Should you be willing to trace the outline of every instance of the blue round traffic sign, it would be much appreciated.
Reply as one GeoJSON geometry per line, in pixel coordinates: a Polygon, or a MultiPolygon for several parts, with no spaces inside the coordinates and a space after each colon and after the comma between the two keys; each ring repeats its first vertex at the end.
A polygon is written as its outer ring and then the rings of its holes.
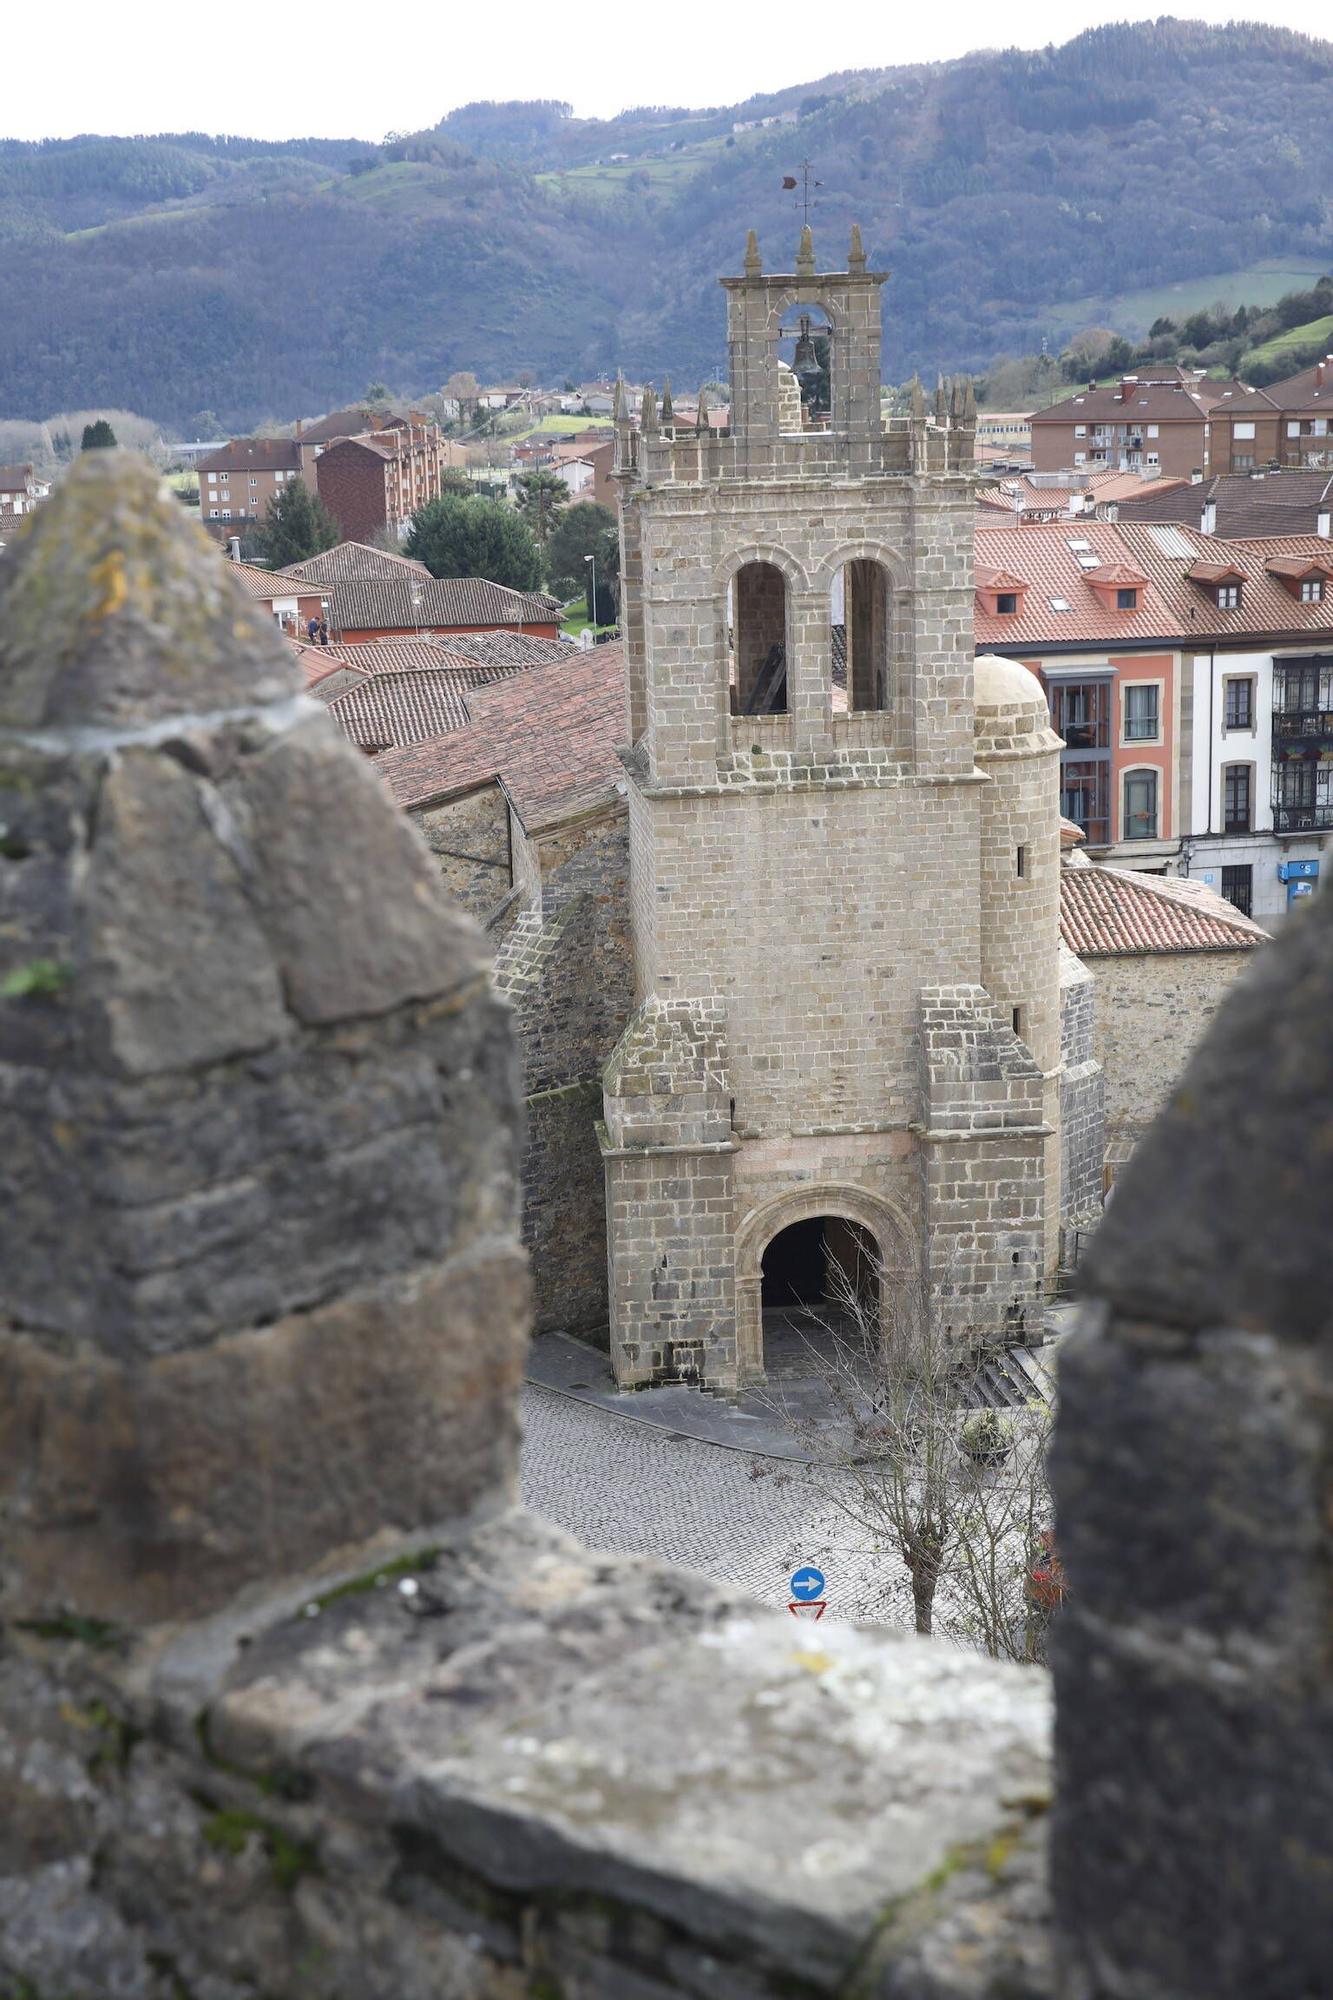
{"type": "Polygon", "coordinates": [[[825,1587],[825,1575],[812,1565],[803,1565],[792,1574],[790,1581],[790,1589],[793,1598],[800,1602],[813,1602],[821,1596],[825,1587]]]}

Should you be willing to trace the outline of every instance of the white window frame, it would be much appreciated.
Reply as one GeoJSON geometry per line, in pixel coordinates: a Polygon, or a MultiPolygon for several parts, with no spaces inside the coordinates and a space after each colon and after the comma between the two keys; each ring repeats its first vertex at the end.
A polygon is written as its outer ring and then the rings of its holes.
{"type": "Polygon", "coordinates": [[[1163,802],[1163,772],[1156,764],[1125,767],[1121,774],[1120,795],[1121,841],[1162,840],[1163,802]],[[1127,831],[1129,818],[1128,787],[1131,780],[1140,779],[1150,775],[1154,782],[1154,825],[1152,833],[1132,837],[1127,831]]]}
{"type": "Polygon", "coordinates": [[[1252,421],[1238,421],[1233,424],[1232,436],[1234,440],[1243,440],[1254,441],[1256,436],[1256,424],[1252,421]]]}
{"type": "Polygon", "coordinates": [[[1120,748],[1140,749],[1146,746],[1160,746],[1163,741],[1165,680],[1160,678],[1145,677],[1121,682],[1120,721],[1120,748]],[[1156,694],[1156,726],[1154,735],[1131,737],[1128,732],[1129,718],[1129,697],[1131,690],[1150,687],[1156,694]]]}

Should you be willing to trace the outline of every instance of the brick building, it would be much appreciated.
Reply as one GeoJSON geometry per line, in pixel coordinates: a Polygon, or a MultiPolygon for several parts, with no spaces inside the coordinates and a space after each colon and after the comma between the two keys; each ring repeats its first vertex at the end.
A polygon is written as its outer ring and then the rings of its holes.
{"type": "Polygon", "coordinates": [[[1072,469],[1141,471],[1168,476],[1243,470],[1268,464],[1278,453],[1278,410],[1272,390],[1258,390],[1238,381],[1220,382],[1173,365],[1152,364],[1111,384],[1092,384],[1044,410],[1035,412],[1031,419],[1033,467],[1038,473],[1072,469]]]}
{"type": "Polygon", "coordinates": [[[286,438],[237,438],[197,462],[200,492],[200,518],[207,532],[223,541],[237,531],[237,524],[263,520],[270,501],[283,491],[288,483],[303,476],[302,450],[297,440],[286,438]]]}
{"type": "Polygon", "coordinates": [[[1306,371],[1269,386],[1266,392],[1279,413],[1279,443],[1276,455],[1285,466],[1333,470],[1333,354],[1328,354],[1306,371]]]}
{"type": "MultiPolygon", "coordinates": [[[[429,423],[395,423],[362,435],[342,438],[316,449],[314,471],[318,494],[350,540],[367,541],[378,532],[400,533],[416,510],[441,494],[443,473],[449,468],[448,444],[436,425],[429,423]]],[[[308,433],[302,441],[310,449],[308,433]]]]}

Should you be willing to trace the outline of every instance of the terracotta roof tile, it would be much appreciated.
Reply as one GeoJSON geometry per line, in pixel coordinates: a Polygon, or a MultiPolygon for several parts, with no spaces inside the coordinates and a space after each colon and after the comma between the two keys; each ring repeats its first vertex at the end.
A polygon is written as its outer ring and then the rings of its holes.
{"type": "Polygon", "coordinates": [[[989,525],[977,535],[977,552],[987,570],[1004,569],[1027,583],[1017,613],[1004,615],[976,608],[974,620],[977,650],[1007,650],[1087,643],[1204,640],[1265,634],[1323,637],[1333,632],[1333,601],[1303,604],[1266,567],[1269,557],[1327,557],[1330,544],[1314,536],[1228,542],[1223,553],[1213,539],[1185,526],[1083,520],[1001,528],[989,525]],[[1190,579],[1193,566],[1221,561],[1238,565],[1243,582],[1239,607],[1221,610],[1200,578],[1190,579]],[[1122,611],[1109,607],[1093,585],[1108,580],[1108,566],[1124,563],[1143,576],[1135,609],[1122,611]]]}
{"type": "Polygon", "coordinates": [[[470,726],[409,748],[391,751],[376,760],[376,766],[400,806],[410,807],[500,782],[523,824],[531,831],[571,812],[611,801],[623,776],[616,748],[627,740],[624,645],[612,643],[573,653],[569,661],[534,668],[467,698],[470,726]]]}
{"type": "Polygon", "coordinates": [[[244,562],[236,563],[225,558],[228,573],[247,596],[257,600],[270,601],[276,598],[312,598],[319,595],[318,586],[304,584],[286,573],[266,570],[244,562]]]}
{"type": "Polygon", "coordinates": [[[1163,878],[1091,863],[1085,866],[1062,868],[1060,920],[1063,942],[1080,957],[1135,954],[1253,949],[1269,935],[1205,885],[1182,878],[1163,878]]]}
{"type": "MultiPolygon", "coordinates": [[[[433,669],[365,675],[356,686],[331,692],[327,700],[328,709],[350,739],[364,749],[380,752],[419,743],[468,727],[471,717],[464,697],[479,687],[522,673],[518,668],[442,665],[433,669]]],[[[312,691],[324,700],[325,686],[317,684],[312,691]]]]}

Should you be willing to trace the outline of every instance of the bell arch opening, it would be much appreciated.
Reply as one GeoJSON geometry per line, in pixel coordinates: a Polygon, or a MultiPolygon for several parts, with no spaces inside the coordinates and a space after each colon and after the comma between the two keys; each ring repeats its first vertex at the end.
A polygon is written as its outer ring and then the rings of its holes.
{"type": "Polygon", "coordinates": [[[854,713],[888,713],[892,704],[891,646],[892,584],[887,568],[873,558],[859,557],[847,560],[834,573],[830,589],[829,613],[832,642],[832,704],[835,711],[854,713]]]}
{"type": "Polygon", "coordinates": [[[788,712],[787,582],[782,570],[773,562],[755,561],[744,564],[729,582],[727,611],[729,703],[732,715],[762,715],[788,712]]]}
{"type": "Polygon", "coordinates": [[[780,393],[783,369],[794,378],[796,399],[782,399],[780,427],[783,431],[829,429],[833,405],[833,326],[828,312],[816,303],[803,303],[789,306],[779,321],[777,340],[780,393]]]}

